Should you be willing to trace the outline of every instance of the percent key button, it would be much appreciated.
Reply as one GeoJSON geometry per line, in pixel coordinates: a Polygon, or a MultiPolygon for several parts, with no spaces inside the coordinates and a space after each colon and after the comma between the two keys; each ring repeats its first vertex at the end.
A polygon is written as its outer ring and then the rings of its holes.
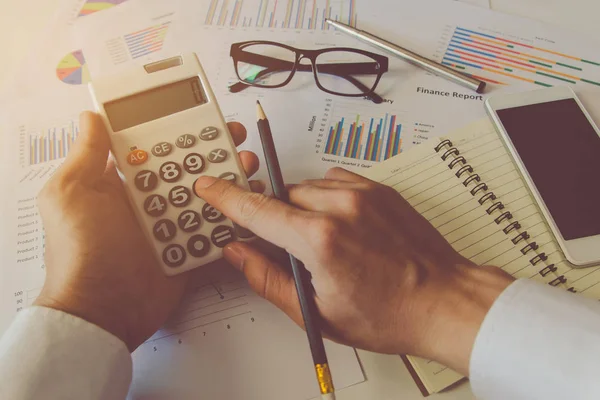
{"type": "Polygon", "coordinates": [[[182,148],[191,148],[196,143],[196,139],[193,135],[189,134],[186,134],[179,137],[176,142],[177,147],[182,148]]]}

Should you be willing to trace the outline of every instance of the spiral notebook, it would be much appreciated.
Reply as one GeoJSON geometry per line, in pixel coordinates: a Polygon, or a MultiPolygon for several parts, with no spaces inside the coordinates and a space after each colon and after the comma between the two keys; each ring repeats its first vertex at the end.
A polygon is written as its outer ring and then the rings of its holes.
{"type": "MultiPolygon", "coordinates": [[[[445,237],[455,250],[478,265],[495,265],[518,278],[528,278],[600,299],[600,268],[575,269],[566,261],[513,162],[490,121],[485,118],[447,137],[430,141],[370,169],[364,176],[394,188],[445,237]]],[[[424,396],[440,391],[464,379],[461,375],[437,363],[406,355],[404,361],[424,396]]]]}

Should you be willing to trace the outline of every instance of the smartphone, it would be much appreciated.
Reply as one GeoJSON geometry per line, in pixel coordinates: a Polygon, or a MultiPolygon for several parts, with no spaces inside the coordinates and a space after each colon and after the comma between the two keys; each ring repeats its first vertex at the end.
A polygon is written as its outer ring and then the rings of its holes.
{"type": "Polygon", "coordinates": [[[568,261],[577,266],[589,266],[600,263],[600,132],[572,89],[568,87],[556,87],[536,91],[491,97],[485,103],[485,107],[537,203],[568,261]]]}

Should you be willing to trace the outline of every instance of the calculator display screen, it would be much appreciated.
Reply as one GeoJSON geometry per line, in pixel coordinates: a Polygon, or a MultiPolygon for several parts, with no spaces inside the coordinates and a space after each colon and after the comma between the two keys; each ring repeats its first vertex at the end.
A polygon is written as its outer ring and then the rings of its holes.
{"type": "Polygon", "coordinates": [[[573,98],[500,110],[496,111],[520,158],[558,228],[565,240],[572,240],[600,234],[600,137],[578,104],[573,98]]]}
{"type": "Polygon", "coordinates": [[[115,132],[130,128],[147,122],[155,120],[204,104],[207,102],[201,83],[198,77],[188,79],[166,85],[109,102],[103,105],[113,130],[115,132]]]}

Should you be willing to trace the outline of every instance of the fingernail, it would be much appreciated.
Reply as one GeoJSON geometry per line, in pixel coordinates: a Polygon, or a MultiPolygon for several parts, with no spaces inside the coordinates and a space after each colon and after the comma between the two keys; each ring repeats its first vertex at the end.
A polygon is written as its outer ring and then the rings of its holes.
{"type": "Polygon", "coordinates": [[[205,189],[209,187],[214,184],[217,180],[217,178],[209,176],[204,176],[197,179],[194,185],[195,188],[201,189],[205,189]]]}
{"type": "Polygon", "coordinates": [[[235,243],[233,244],[228,244],[223,250],[223,255],[226,260],[234,267],[238,270],[242,270],[244,261],[243,253],[237,247],[235,243]]]}

